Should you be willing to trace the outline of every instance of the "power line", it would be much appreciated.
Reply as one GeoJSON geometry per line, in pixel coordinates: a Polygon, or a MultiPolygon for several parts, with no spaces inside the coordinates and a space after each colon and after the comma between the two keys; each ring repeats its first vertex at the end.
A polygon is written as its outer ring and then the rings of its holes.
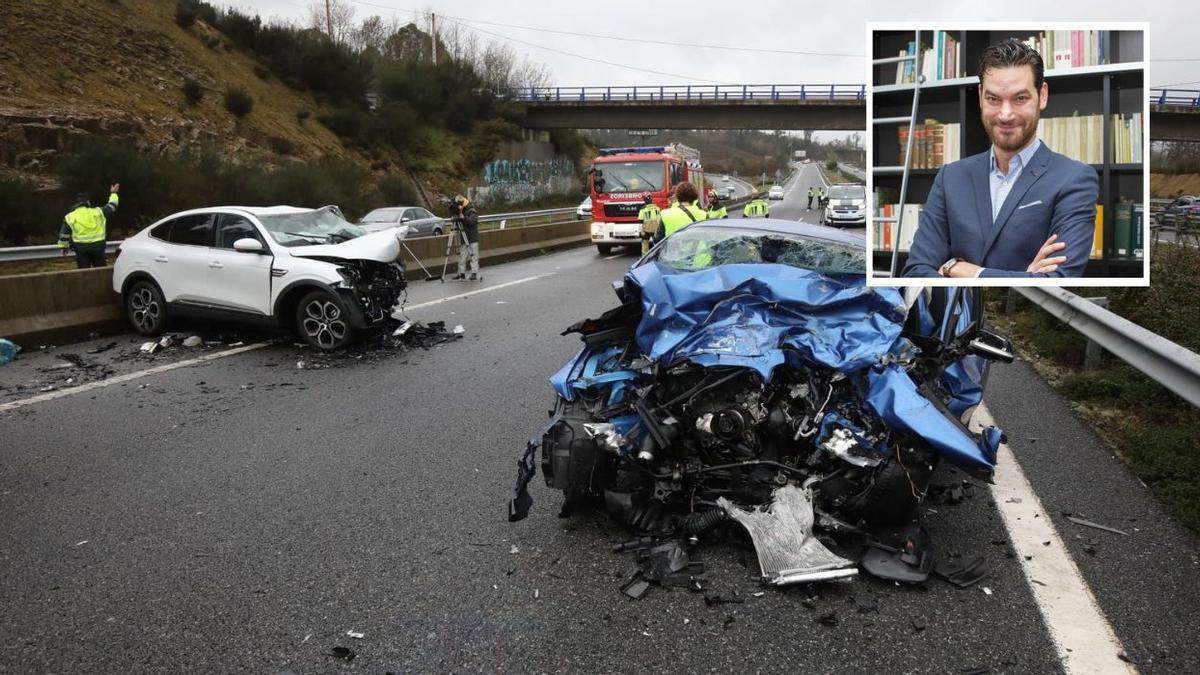
{"type": "MultiPolygon", "coordinates": [[[[709,49],[753,53],[763,53],[799,56],[813,56],[847,58],[864,58],[863,54],[774,49],[679,42],[621,36],[586,33],[498,22],[454,16],[443,15],[448,18],[472,23],[571,36],[667,46],[709,49]]],[[[382,5],[361,0],[348,0],[355,4],[396,11],[413,11],[406,9],[382,5]]]]}
{"type": "Polygon", "coordinates": [[[482,29],[451,17],[443,16],[451,21],[468,29],[520,44],[545,50],[555,53],[611,66],[694,82],[698,81],[718,85],[725,85],[733,83],[683,75],[633,66],[582,55],[528,42],[482,29]]]}

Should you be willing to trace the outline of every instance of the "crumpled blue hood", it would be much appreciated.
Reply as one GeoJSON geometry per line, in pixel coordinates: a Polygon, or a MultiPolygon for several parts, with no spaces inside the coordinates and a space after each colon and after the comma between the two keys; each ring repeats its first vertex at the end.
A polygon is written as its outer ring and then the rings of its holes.
{"type": "Polygon", "coordinates": [[[731,264],[689,273],[676,273],[656,262],[633,269],[625,278],[640,288],[644,313],[636,333],[637,344],[649,358],[668,364],[684,358],[702,366],[739,366],[753,368],[768,382],[774,369],[785,361],[785,348],[794,348],[807,363],[847,373],[876,364],[899,337],[906,313],[900,291],[890,288],[868,288],[862,275],[828,276],[808,270],[777,264],[731,264]]]}

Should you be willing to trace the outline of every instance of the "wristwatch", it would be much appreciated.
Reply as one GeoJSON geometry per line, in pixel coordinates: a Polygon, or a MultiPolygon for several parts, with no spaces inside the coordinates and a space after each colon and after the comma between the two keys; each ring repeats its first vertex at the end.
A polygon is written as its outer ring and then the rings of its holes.
{"type": "Polygon", "coordinates": [[[938,272],[942,277],[949,277],[951,269],[958,263],[963,261],[963,259],[956,257],[948,260],[939,267],[938,272]]]}

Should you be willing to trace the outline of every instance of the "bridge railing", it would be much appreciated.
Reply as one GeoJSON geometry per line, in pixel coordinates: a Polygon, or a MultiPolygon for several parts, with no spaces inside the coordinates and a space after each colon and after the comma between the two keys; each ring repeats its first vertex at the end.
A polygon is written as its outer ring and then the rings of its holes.
{"type": "Polygon", "coordinates": [[[1150,103],[1156,105],[1164,105],[1190,107],[1200,107],[1200,90],[1166,89],[1150,89],[1150,103]]]}
{"type": "Polygon", "coordinates": [[[741,85],[612,86],[584,87],[541,87],[504,89],[497,93],[501,98],[530,103],[607,102],[746,101],[773,101],[788,100],[811,101],[865,101],[866,86],[862,84],[747,84],[741,85]]]}

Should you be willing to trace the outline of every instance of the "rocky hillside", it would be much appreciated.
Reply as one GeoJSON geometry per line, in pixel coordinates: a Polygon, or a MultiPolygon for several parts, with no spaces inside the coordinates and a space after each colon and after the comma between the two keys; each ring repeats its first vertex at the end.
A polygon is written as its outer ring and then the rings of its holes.
{"type": "Polygon", "coordinates": [[[214,144],[241,158],[260,156],[270,163],[285,154],[305,161],[334,154],[365,165],[368,160],[346,149],[336,136],[315,120],[322,108],[310,95],[284,87],[250,56],[236,50],[219,34],[199,21],[186,31],[174,22],[174,2],[159,0],[4,0],[0,5],[0,129],[0,171],[38,177],[60,153],[70,152],[91,135],[128,141],[140,149],[155,152],[192,145],[214,144]],[[225,109],[223,96],[229,87],[241,88],[254,99],[253,111],[240,120],[225,109]],[[182,88],[185,78],[195,79],[204,95],[194,106],[186,103],[182,88]]]}
{"type": "Polygon", "coordinates": [[[1164,198],[1173,197],[1180,194],[1191,195],[1200,195],[1200,174],[1166,174],[1152,173],[1150,182],[1151,188],[1151,196],[1164,198]]]}

